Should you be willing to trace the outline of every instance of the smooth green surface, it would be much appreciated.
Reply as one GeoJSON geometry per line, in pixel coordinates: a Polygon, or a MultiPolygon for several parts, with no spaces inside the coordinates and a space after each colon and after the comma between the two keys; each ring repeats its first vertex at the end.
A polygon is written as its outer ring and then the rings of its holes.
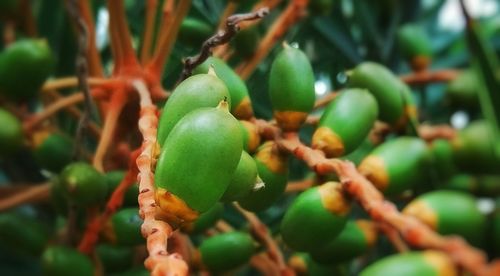
{"type": "Polygon", "coordinates": [[[446,92],[447,99],[453,108],[464,108],[468,110],[475,110],[479,109],[479,101],[478,94],[479,86],[478,79],[474,71],[469,69],[461,72],[456,78],[449,82],[446,92]]]}
{"type": "Polygon", "coordinates": [[[41,254],[48,242],[49,236],[47,229],[35,218],[32,218],[22,214],[14,212],[6,212],[0,214],[0,242],[3,244],[8,246],[14,252],[32,256],[38,256],[41,254]]]}
{"type": "Polygon", "coordinates": [[[203,21],[196,18],[190,17],[186,17],[181,23],[178,35],[178,40],[183,43],[195,48],[201,48],[203,42],[211,36],[212,36],[214,32],[213,27],[203,21]]]}
{"type": "Polygon", "coordinates": [[[41,167],[48,170],[52,172],[59,172],[67,165],[72,161],[72,157],[74,149],[74,145],[72,139],[66,135],[57,133],[52,133],[43,140],[43,142],[34,149],[33,154],[36,161],[41,167]]]}
{"type": "Polygon", "coordinates": [[[21,123],[15,116],[6,110],[0,107],[0,155],[7,155],[16,151],[22,147],[23,141],[23,132],[22,128],[21,123]]]}
{"type": "MultiPolygon", "coordinates": [[[[297,256],[302,259],[306,266],[306,275],[313,276],[345,276],[349,275],[347,270],[345,266],[340,265],[336,264],[324,265],[319,263],[312,259],[310,255],[305,253],[298,253],[297,256]]],[[[303,275],[302,273],[298,275],[303,275]]]]}
{"type": "Polygon", "coordinates": [[[124,208],[114,214],[111,219],[114,233],[116,237],[116,243],[119,245],[129,246],[133,246],[141,244],[145,242],[145,241],[141,233],[141,227],[143,220],[139,216],[139,208],[124,208]]]}
{"type": "Polygon", "coordinates": [[[452,144],[448,140],[442,139],[437,139],[432,142],[430,149],[432,153],[433,157],[433,167],[441,181],[446,181],[452,177],[452,176],[458,172],[457,168],[454,161],[454,156],[452,144]]]}
{"type": "Polygon", "coordinates": [[[96,247],[96,252],[106,272],[115,272],[122,271],[131,267],[133,261],[133,257],[134,253],[132,248],[123,246],[117,246],[105,244],[101,244],[96,247]]]}
{"type": "Polygon", "coordinates": [[[248,57],[252,55],[256,52],[260,39],[260,35],[258,29],[256,25],[246,28],[239,31],[236,35],[233,40],[234,49],[238,55],[244,57],[248,57]]]}
{"type": "Polygon", "coordinates": [[[411,59],[417,57],[430,57],[432,53],[431,47],[431,43],[427,35],[424,30],[420,25],[414,24],[407,24],[400,26],[397,33],[398,45],[403,54],[407,59],[411,59]]]}
{"type": "Polygon", "coordinates": [[[235,201],[249,194],[255,185],[257,180],[257,168],[256,164],[254,160],[246,151],[242,151],[241,157],[237,167],[231,178],[230,183],[223,195],[220,201],[228,202],[235,201]]]}
{"type": "Polygon", "coordinates": [[[91,260],[86,256],[74,249],[60,246],[51,246],[45,250],[42,256],[42,260],[43,276],[65,276],[69,275],[80,276],[94,276],[94,269],[91,260]]]}
{"type": "Polygon", "coordinates": [[[188,206],[200,212],[204,212],[214,205],[221,197],[227,188],[240,159],[242,150],[242,135],[238,121],[228,112],[220,108],[203,108],[192,112],[185,116],[174,128],[163,146],[156,168],[155,179],[156,186],[166,189],[186,202],[188,206]]]}
{"type": "Polygon", "coordinates": [[[235,268],[248,262],[255,251],[254,241],[249,234],[241,232],[230,232],[224,233],[209,238],[203,241],[199,248],[201,255],[202,263],[211,271],[219,272],[229,270],[235,268]]]}
{"type": "Polygon", "coordinates": [[[188,232],[195,234],[200,234],[214,225],[222,216],[224,212],[224,205],[221,203],[216,203],[215,205],[205,212],[201,214],[200,215],[193,224],[193,228],[188,232]]]}
{"type": "Polygon", "coordinates": [[[80,206],[89,206],[103,201],[107,192],[106,178],[90,164],[82,162],[74,162],[65,167],[61,173],[59,183],[62,185],[64,194],[74,203],[80,206]]]}
{"type": "Polygon", "coordinates": [[[408,276],[438,276],[438,272],[434,270],[430,263],[427,263],[424,258],[422,253],[418,252],[411,252],[409,253],[394,255],[378,260],[364,269],[360,274],[360,276],[387,276],[391,275],[408,276]]]}
{"type": "Polygon", "coordinates": [[[159,145],[163,146],[165,140],[174,127],[185,115],[194,110],[204,107],[216,107],[220,101],[227,99],[230,107],[231,100],[230,95],[223,81],[215,76],[207,74],[198,74],[190,77],[178,85],[172,93],[165,105],[161,113],[158,128],[158,132],[157,136],[159,145]]]}

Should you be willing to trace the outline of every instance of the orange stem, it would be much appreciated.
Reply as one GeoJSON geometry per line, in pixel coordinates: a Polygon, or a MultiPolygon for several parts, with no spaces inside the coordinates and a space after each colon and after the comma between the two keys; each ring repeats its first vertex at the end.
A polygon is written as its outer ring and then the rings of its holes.
{"type": "Polygon", "coordinates": [[[13,194],[7,197],[0,200],[0,211],[4,211],[18,206],[23,204],[32,203],[43,201],[46,201],[50,196],[51,183],[47,183],[38,185],[29,187],[21,192],[13,194]]]}
{"type": "Polygon", "coordinates": [[[449,69],[447,70],[431,71],[426,71],[416,72],[411,74],[405,75],[400,76],[401,80],[410,85],[418,85],[437,82],[448,82],[453,80],[459,75],[460,71],[449,69]]]}
{"type": "Polygon", "coordinates": [[[143,40],[140,57],[141,57],[141,64],[146,64],[150,60],[154,29],[155,18],[156,12],[156,8],[158,4],[158,0],[147,0],[146,5],[145,24],[143,40]]]}
{"type": "MultiPolygon", "coordinates": [[[[40,90],[43,91],[58,90],[66,88],[74,87],[78,86],[78,81],[77,77],[64,77],[62,78],[54,79],[46,81],[40,90]]],[[[105,89],[110,88],[119,83],[119,81],[111,79],[98,78],[94,77],[91,77],[87,79],[90,86],[93,87],[98,86],[105,89]]]]}
{"type": "Polygon", "coordinates": [[[79,0],[79,9],[88,29],[88,38],[87,59],[89,67],[89,75],[92,76],[100,77],[104,76],[104,74],[101,59],[98,51],[96,45],[95,23],[91,12],[90,1],[86,0],[79,0]]]}

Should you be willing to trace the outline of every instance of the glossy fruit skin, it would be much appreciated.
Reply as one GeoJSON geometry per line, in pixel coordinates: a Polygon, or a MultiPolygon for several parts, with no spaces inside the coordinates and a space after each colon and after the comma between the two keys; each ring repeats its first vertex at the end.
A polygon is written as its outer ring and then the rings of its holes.
{"type": "Polygon", "coordinates": [[[0,130],[0,156],[4,156],[13,153],[22,147],[23,139],[23,132],[21,124],[19,120],[13,115],[5,109],[0,108],[0,125],[2,126],[0,130]]]}
{"type": "Polygon", "coordinates": [[[350,87],[354,87],[366,89],[377,99],[379,114],[379,119],[392,125],[395,125],[404,118],[405,114],[403,97],[401,93],[405,88],[403,83],[388,69],[382,65],[372,62],[363,62],[356,66],[353,70],[348,73],[349,76],[348,83],[350,87]]]}
{"type": "Polygon", "coordinates": [[[186,17],[182,22],[179,30],[178,39],[180,41],[184,44],[188,45],[192,47],[199,48],[201,47],[203,42],[210,37],[213,33],[213,28],[208,24],[198,19],[190,17],[186,17]]]}
{"type": "Polygon", "coordinates": [[[455,152],[455,160],[458,167],[461,171],[473,173],[497,173],[500,165],[500,157],[496,155],[497,141],[495,142],[493,130],[487,121],[479,120],[471,123],[459,132],[456,138],[452,142],[455,152]]]}
{"type": "Polygon", "coordinates": [[[284,193],[288,178],[288,157],[279,153],[276,147],[276,143],[270,141],[263,144],[259,149],[254,158],[257,166],[258,175],[264,183],[264,187],[256,191],[252,191],[237,202],[245,209],[254,212],[262,211],[268,208],[284,193]]]}
{"type": "Polygon", "coordinates": [[[326,245],[315,249],[311,252],[312,259],[321,264],[330,264],[347,262],[365,253],[368,248],[375,243],[376,235],[376,231],[371,223],[366,221],[360,222],[349,220],[346,224],[344,228],[337,237],[326,242],[326,245]]]}
{"type": "Polygon", "coordinates": [[[248,121],[243,120],[239,120],[241,129],[242,130],[243,140],[243,149],[249,153],[254,153],[257,149],[261,143],[261,139],[256,126],[252,123],[248,121]]]}
{"type": "Polygon", "coordinates": [[[70,164],[64,168],[60,175],[59,183],[63,187],[63,191],[66,197],[79,206],[87,206],[99,203],[103,201],[107,192],[107,188],[106,181],[103,175],[90,165],[90,164],[82,162],[76,162],[70,164]]]}
{"type": "Polygon", "coordinates": [[[235,231],[221,234],[211,237],[203,241],[199,248],[203,265],[207,267],[210,271],[217,272],[226,271],[235,268],[248,262],[255,251],[254,241],[249,234],[242,232],[235,231]]]}
{"type": "Polygon", "coordinates": [[[74,146],[73,142],[70,137],[66,135],[58,133],[51,133],[42,140],[39,144],[35,146],[33,153],[36,161],[41,167],[48,170],[52,172],[58,173],[67,165],[72,161],[72,157],[74,146]]]}
{"type": "Polygon", "coordinates": [[[139,215],[139,208],[123,208],[112,216],[106,225],[104,230],[104,234],[107,240],[108,240],[114,244],[125,246],[133,246],[141,244],[145,241],[141,233],[141,226],[143,222],[139,215]]]}
{"type": "Polygon", "coordinates": [[[398,275],[413,276],[432,276],[436,275],[438,276],[459,275],[454,266],[450,258],[443,253],[436,251],[425,251],[421,252],[411,252],[402,254],[392,255],[379,260],[365,268],[359,275],[362,276],[398,275]]]}
{"type": "MultiPolygon", "coordinates": [[[[205,212],[210,208],[220,199],[227,188],[240,159],[242,150],[242,135],[238,121],[228,112],[226,102],[226,108],[221,107],[215,108],[203,108],[193,111],[180,120],[166,140],[156,166],[155,181],[156,187],[164,189],[186,203],[188,207],[197,212],[205,212]]],[[[160,200],[161,207],[161,200],[157,197],[157,204],[160,200]]]]}
{"type": "Polygon", "coordinates": [[[271,102],[275,117],[279,126],[286,131],[297,131],[313,108],[315,100],[314,82],[315,82],[313,70],[306,55],[300,50],[292,47],[285,44],[282,50],[273,61],[269,77],[269,93],[271,102]]]}
{"type": "Polygon", "coordinates": [[[24,214],[13,212],[0,213],[0,241],[3,245],[7,245],[10,250],[24,255],[35,256],[39,256],[43,251],[49,240],[49,234],[47,230],[39,221],[24,214]]]}
{"type": "Polygon", "coordinates": [[[242,151],[241,157],[237,167],[232,177],[229,185],[221,198],[221,201],[226,202],[230,202],[235,201],[247,195],[253,189],[255,185],[259,180],[257,177],[258,175],[257,170],[257,166],[253,158],[246,152],[242,151]]]}
{"type": "Polygon", "coordinates": [[[455,164],[454,157],[454,152],[452,144],[448,140],[442,139],[438,139],[433,141],[430,147],[432,153],[433,159],[433,166],[438,176],[441,181],[446,181],[450,179],[454,175],[458,172],[458,170],[455,164]]]}
{"type": "Polygon", "coordinates": [[[339,157],[350,153],[360,146],[367,136],[372,128],[378,115],[378,106],[376,100],[368,91],[360,89],[348,89],[342,91],[328,106],[322,115],[317,129],[314,133],[312,143],[313,147],[324,151],[327,157],[339,157]]]}
{"type": "Polygon", "coordinates": [[[123,246],[117,246],[106,244],[101,244],[96,247],[96,252],[104,268],[107,273],[114,272],[123,271],[131,266],[133,262],[133,257],[134,253],[132,248],[123,246]]]}
{"type": "Polygon", "coordinates": [[[182,228],[182,230],[188,233],[193,234],[201,234],[205,231],[212,227],[220,218],[221,220],[224,210],[224,205],[221,203],[216,203],[215,205],[205,212],[201,214],[193,223],[182,228]]]}
{"type": "Polygon", "coordinates": [[[464,192],[455,191],[437,190],[421,195],[408,204],[403,211],[403,213],[415,216],[442,235],[456,234],[462,236],[469,242],[477,246],[482,245],[486,224],[485,218],[478,209],[475,198],[464,192]]]}
{"type": "Polygon", "coordinates": [[[412,137],[399,137],[382,144],[375,148],[361,163],[357,169],[364,175],[380,190],[387,195],[394,195],[427,182],[425,181],[428,176],[428,169],[431,159],[430,153],[424,141],[418,138],[412,137]]]}
{"type": "Polygon", "coordinates": [[[43,275],[48,276],[65,276],[69,275],[82,276],[94,276],[94,269],[91,260],[86,256],[74,249],[60,246],[51,246],[45,250],[42,256],[42,265],[43,275]]]}
{"type": "MultiPolygon", "coordinates": [[[[109,198],[113,192],[118,186],[125,176],[125,171],[110,171],[105,174],[106,181],[107,185],[107,198],[109,198]]],[[[138,201],[139,187],[137,183],[135,183],[127,189],[123,201],[123,206],[128,207],[134,207],[138,206],[138,201]]]]}
{"type": "Polygon", "coordinates": [[[42,85],[52,72],[54,65],[53,57],[47,41],[42,39],[22,39],[10,44],[0,55],[0,93],[14,100],[25,100],[34,97],[42,85]]]}
{"type": "Polygon", "coordinates": [[[244,81],[221,59],[214,57],[210,57],[205,61],[193,70],[193,74],[208,73],[210,66],[213,66],[216,74],[225,84],[229,92],[231,100],[231,113],[238,119],[249,119],[253,117],[253,111],[250,100],[248,89],[244,81]]]}
{"type": "Polygon", "coordinates": [[[478,91],[480,88],[477,76],[473,70],[465,70],[460,73],[454,80],[450,81],[446,90],[446,98],[452,108],[457,109],[461,109],[463,108],[470,111],[475,111],[479,108],[479,104],[478,91]]]}
{"type": "Polygon", "coordinates": [[[261,37],[257,27],[255,25],[248,28],[239,31],[234,38],[233,42],[234,48],[237,54],[242,57],[247,58],[253,55],[256,51],[261,37]]]}
{"type": "Polygon", "coordinates": [[[410,62],[410,64],[414,71],[421,71],[427,68],[431,60],[432,53],[431,44],[429,38],[423,29],[420,25],[412,24],[405,24],[398,29],[397,34],[398,43],[401,50],[406,59],[410,62]]]}
{"type": "Polygon", "coordinates": [[[163,145],[165,140],[176,124],[188,113],[202,107],[216,107],[220,101],[227,99],[230,107],[231,99],[228,91],[223,81],[214,75],[208,74],[198,74],[190,77],[179,84],[172,93],[165,105],[161,113],[158,128],[157,140],[161,147],[163,145]]]}
{"type": "Polygon", "coordinates": [[[340,184],[336,182],[328,182],[323,185],[311,188],[299,195],[288,209],[281,223],[281,234],[284,242],[293,249],[299,251],[311,251],[323,246],[325,246],[325,240],[334,239],[344,228],[347,221],[347,215],[350,209],[350,204],[342,195],[340,184]]]}

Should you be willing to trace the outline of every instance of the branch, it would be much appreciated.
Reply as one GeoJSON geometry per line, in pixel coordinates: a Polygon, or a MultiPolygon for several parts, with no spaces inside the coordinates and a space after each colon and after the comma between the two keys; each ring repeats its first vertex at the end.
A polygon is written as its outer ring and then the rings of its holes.
{"type": "Polygon", "coordinates": [[[46,201],[50,196],[51,183],[43,183],[43,184],[39,184],[35,186],[26,187],[20,191],[5,198],[2,197],[0,200],[0,211],[4,211],[18,206],[23,204],[32,203],[43,201],[46,201]]]}
{"type": "Polygon", "coordinates": [[[410,85],[419,85],[438,82],[448,82],[454,80],[458,75],[461,72],[456,70],[450,69],[445,70],[431,71],[426,71],[416,72],[411,74],[405,75],[400,76],[400,79],[404,82],[410,85]]]}
{"type": "MultiPolygon", "coordinates": [[[[77,77],[65,77],[61,78],[49,80],[42,85],[41,91],[46,91],[57,90],[74,87],[78,86],[79,82],[77,77]]],[[[97,78],[95,77],[86,78],[88,82],[89,86],[93,87],[98,86],[105,89],[109,89],[120,82],[112,79],[97,78]]]]}
{"type": "Polygon", "coordinates": [[[151,53],[151,46],[153,41],[155,22],[156,9],[158,4],[158,0],[147,0],[146,2],[145,25],[144,29],[143,34],[142,46],[140,55],[141,63],[144,65],[149,61],[151,53]]]}
{"type": "Polygon", "coordinates": [[[226,22],[226,26],[225,30],[220,31],[208,39],[203,43],[199,54],[193,57],[189,57],[185,59],[184,64],[184,68],[181,75],[179,82],[180,82],[191,76],[192,72],[195,68],[206,60],[211,54],[213,48],[219,45],[225,44],[231,40],[236,34],[239,30],[239,26],[238,23],[245,21],[254,20],[262,18],[268,14],[269,10],[266,8],[262,8],[255,12],[243,14],[236,14],[231,16],[227,18],[226,22]]]}

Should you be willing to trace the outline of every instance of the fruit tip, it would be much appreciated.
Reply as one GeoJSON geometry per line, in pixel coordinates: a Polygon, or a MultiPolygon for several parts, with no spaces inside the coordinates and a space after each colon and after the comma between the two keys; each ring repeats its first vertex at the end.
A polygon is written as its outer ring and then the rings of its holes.
{"type": "Polygon", "coordinates": [[[265,186],[265,184],[261,178],[257,175],[254,186],[253,185],[252,191],[255,191],[253,192],[263,189],[265,186]]]}
{"type": "Polygon", "coordinates": [[[207,74],[217,77],[218,77],[215,70],[215,66],[212,64],[210,64],[209,67],[207,74]]]}

